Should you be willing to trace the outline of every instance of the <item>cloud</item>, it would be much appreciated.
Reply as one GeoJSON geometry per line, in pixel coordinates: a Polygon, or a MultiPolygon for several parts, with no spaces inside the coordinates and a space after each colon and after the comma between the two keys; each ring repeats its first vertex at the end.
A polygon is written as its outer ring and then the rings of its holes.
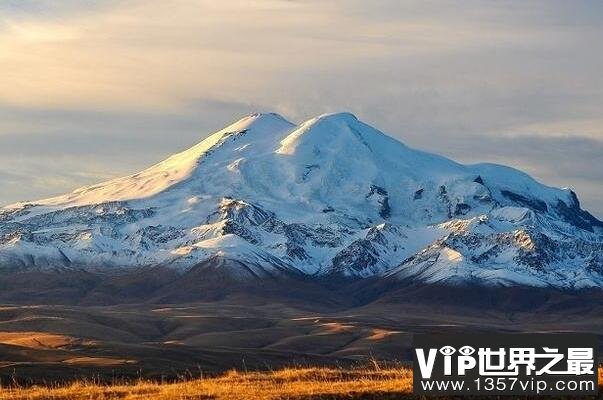
{"type": "MultiPolygon", "coordinates": [[[[172,151],[187,147],[203,135],[253,110],[273,110],[297,121],[325,112],[346,110],[413,145],[471,162],[493,160],[525,169],[550,184],[576,186],[588,205],[603,215],[600,174],[576,164],[593,164],[601,159],[595,151],[603,140],[603,78],[602,3],[598,1],[568,2],[561,1],[461,2],[383,0],[369,3],[361,0],[320,1],[240,0],[221,2],[199,0],[51,1],[25,1],[0,2],[0,154],[19,154],[12,164],[2,163],[9,171],[52,153],[57,166],[62,158],[89,160],[100,166],[110,156],[114,174],[143,166],[172,151]]],[[[9,179],[0,179],[0,204],[18,196],[36,197],[10,188],[9,179]]],[[[48,188],[49,193],[70,188],[69,179],[48,188]]],[[[78,163],[70,161],[62,167],[73,167],[78,163]]]]}

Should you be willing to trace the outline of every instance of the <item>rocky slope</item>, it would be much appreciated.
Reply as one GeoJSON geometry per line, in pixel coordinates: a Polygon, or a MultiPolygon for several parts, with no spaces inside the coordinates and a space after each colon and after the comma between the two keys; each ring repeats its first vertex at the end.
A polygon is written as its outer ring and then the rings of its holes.
{"type": "Polygon", "coordinates": [[[110,272],[133,267],[169,267],[183,272],[209,260],[229,260],[221,272],[236,280],[263,279],[284,274],[318,279],[323,277],[380,278],[394,282],[412,280],[427,283],[456,284],[552,286],[560,288],[603,287],[603,223],[582,209],[573,191],[545,186],[518,170],[493,164],[463,165],[436,155],[414,150],[360,121],[348,113],[319,116],[296,126],[275,114],[252,114],[214,134],[193,147],[139,173],[77,190],[60,197],[11,205],[0,210],[0,267],[5,271],[22,271],[62,269],[110,272]]]}

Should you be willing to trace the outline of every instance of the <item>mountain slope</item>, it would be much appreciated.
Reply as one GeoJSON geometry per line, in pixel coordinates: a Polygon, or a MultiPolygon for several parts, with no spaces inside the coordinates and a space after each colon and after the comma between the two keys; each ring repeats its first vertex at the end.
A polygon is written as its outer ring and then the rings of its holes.
{"type": "Polygon", "coordinates": [[[280,274],[317,277],[379,277],[393,281],[411,279],[428,283],[549,286],[574,288],[603,286],[603,223],[582,209],[574,192],[545,186],[518,170],[493,164],[463,165],[436,155],[414,150],[356,119],[352,114],[344,113],[318,116],[297,126],[274,114],[252,114],[212,135],[195,146],[137,174],[80,189],[63,196],[8,206],[0,211],[0,266],[7,270],[22,270],[62,268],[108,271],[129,267],[168,267],[186,271],[215,257],[231,261],[227,273],[236,279],[259,279],[280,274]]]}

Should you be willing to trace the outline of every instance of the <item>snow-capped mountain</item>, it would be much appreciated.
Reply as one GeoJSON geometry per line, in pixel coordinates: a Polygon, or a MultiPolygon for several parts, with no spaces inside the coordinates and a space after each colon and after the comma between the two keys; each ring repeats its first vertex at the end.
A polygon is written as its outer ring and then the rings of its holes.
{"type": "Polygon", "coordinates": [[[518,170],[494,164],[463,165],[437,155],[414,150],[345,113],[323,115],[296,126],[276,114],[253,114],[215,133],[198,144],[136,174],[87,187],[59,197],[11,205],[0,210],[0,265],[4,270],[61,269],[114,270],[118,268],[164,266],[185,271],[209,259],[233,260],[228,272],[238,279],[285,274],[318,277],[344,276],[361,278],[379,276],[392,281],[413,279],[428,283],[470,283],[578,288],[603,286],[603,223],[582,209],[573,191],[545,186],[518,170]]]}

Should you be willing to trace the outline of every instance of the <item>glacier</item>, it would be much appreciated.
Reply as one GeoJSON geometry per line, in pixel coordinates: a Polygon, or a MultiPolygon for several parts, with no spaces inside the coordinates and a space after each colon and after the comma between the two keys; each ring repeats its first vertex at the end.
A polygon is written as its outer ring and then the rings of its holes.
{"type": "MultiPolygon", "coordinates": [[[[441,156],[416,150],[362,122],[350,113],[325,114],[296,125],[273,113],[253,113],[207,137],[198,144],[136,174],[77,189],[71,193],[47,199],[17,203],[0,209],[0,271],[80,269],[99,271],[162,266],[185,271],[205,261],[215,259],[232,260],[251,269],[241,272],[240,278],[270,274],[293,274],[311,278],[359,279],[376,277],[394,282],[407,280],[454,285],[466,283],[501,286],[520,285],[576,289],[603,286],[603,223],[582,208],[574,191],[545,186],[519,170],[495,164],[464,165],[441,156]]],[[[229,273],[237,276],[237,268],[229,268],[229,273]]]]}

